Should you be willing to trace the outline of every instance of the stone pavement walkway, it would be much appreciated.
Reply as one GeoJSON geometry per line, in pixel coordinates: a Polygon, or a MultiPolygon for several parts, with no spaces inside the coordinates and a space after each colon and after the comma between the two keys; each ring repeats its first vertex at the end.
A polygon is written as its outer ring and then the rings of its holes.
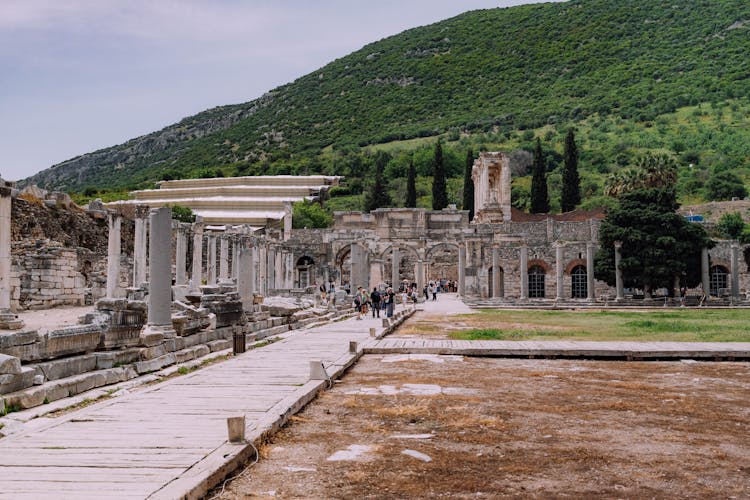
{"type": "Polygon", "coordinates": [[[243,460],[254,456],[249,445],[228,443],[226,417],[246,415],[249,441],[273,431],[329,383],[324,380],[310,380],[310,361],[322,359],[330,377],[342,372],[361,355],[363,344],[372,340],[369,329],[373,326],[378,334],[383,331],[382,320],[369,317],[362,321],[350,319],[295,333],[276,343],[247,352],[232,359],[171,380],[75,411],[34,429],[25,430],[0,440],[0,498],[169,498],[202,496],[213,479],[221,478],[243,460]],[[349,341],[360,342],[359,353],[349,354],[349,341]]]}

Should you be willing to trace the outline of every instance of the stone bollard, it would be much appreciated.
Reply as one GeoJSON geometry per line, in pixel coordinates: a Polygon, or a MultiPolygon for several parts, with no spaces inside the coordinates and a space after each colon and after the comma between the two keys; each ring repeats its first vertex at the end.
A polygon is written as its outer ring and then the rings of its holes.
{"type": "Polygon", "coordinates": [[[245,440],[245,416],[238,416],[236,417],[231,417],[227,418],[228,438],[229,443],[243,443],[245,440]]]}
{"type": "Polygon", "coordinates": [[[369,333],[370,337],[376,337],[376,327],[375,329],[374,327],[369,329],[369,333]]]}
{"type": "Polygon", "coordinates": [[[356,353],[358,349],[358,343],[355,341],[350,341],[349,344],[349,353],[356,353]]]}
{"type": "Polygon", "coordinates": [[[385,328],[387,328],[391,326],[391,323],[390,319],[386,318],[383,318],[382,322],[382,326],[385,328]]]}
{"type": "Polygon", "coordinates": [[[330,378],[327,373],[323,364],[321,360],[314,360],[309,362],[310,370],[310,380],[329,380],[330,378]]]}

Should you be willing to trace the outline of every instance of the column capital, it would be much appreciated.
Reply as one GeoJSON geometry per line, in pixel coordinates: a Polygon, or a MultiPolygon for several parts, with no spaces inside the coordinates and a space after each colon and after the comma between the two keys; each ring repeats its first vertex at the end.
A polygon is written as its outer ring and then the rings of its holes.
{"type": "Polygon", "coordinates": [[[614,248],[619,250],[620,249],[622,248],[622,241],[618,240],[616,241],[614,241],[614,248]]]}

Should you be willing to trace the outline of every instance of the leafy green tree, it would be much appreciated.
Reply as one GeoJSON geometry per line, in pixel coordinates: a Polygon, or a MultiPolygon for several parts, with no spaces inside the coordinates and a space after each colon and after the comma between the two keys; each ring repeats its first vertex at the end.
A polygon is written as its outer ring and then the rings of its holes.
{"type": "Polygon", "coordinates": [[[333,217],[318,203],[307,200],[294,203],[292,209],[292,225],[294,229],[311,228],[325,228],[333,226],[333,217]]]}
{"type": "Polygon", "coordinates": [[[542,150],[540,138],[537,138],[532,167],[531,202],[531,207],[530,209],[532,213],[548,213],[550,209],[548,191],[546,179],[546,171],[544,158],[542,150]]]}
{"type": "Polygon", "coordinates": [[[469,221],[473,220],[474,216],[474,186],[472,178],[472,172],[474,160],[473,152],[470,148],[467,152],[464,175],[463,190],[463,201],[462,210],[469,210],[469,221]]]}
{"type": "Polygon", "coordinates": [[[390,159],[390,155],[382,151],[378,151],[375,157],[375,170],[374,181],[372,187],[365,197],[365,211],[371,211],[390,206],[392,202],[387,190],[387,187],[384,178],[384,170],[390,159]]]}
{"type": "Polygon", "coordinates": [[[642,288],[648,297],[654,289],[661,287],[672,288],[676,276],[685,284],[694,287],[700,280],[700,256],[702,247],[712,248],[713,243],[701,226],[687,221],[676,211],[678,207],[674,186],[655,188],[642,188],[623,193],[619,199],[619,204],[609,210],[600,227],[599,236],[601,246],[595,258],[595,270],[597,278],[605,281],[611,285],[615,285],[614,246],[616,241],[622,242],[620,267],[625,287],[642,288]]]}
{"type": "Polygon", "coordinates": [[[194,223],[196,217],[193,212],[191,208],[177,204],[173,204],[175,205],[170,205],[172,217],[172,219],[182,222],[189,223],[194,223]]]}
{"type": "Polygon", "coordinates": [[[407,175],[407,189],[406,202],[405,206],[408,208],[416,208],[417,204],[416,176],[416,171],[413,159],[409,160],[409,165],[407,175]]]}
{"type": "Polygon", "coordinates": [[[736,197],[741,199],[747,196],[748,192],[742,180],[735,174],[729,171],[721,171],[713,174],[708,181],[707,186],[707,194],[709,199],[718,201],[723,200],[729,200],[736,197]]]}
{"type": "Polygon", "coordinates": [[[445,172],[445,168],[441,142],[439,139],[435,147],[432,165],[433,180],[432,191],[432,206],[433,210],[441,210],[447,207],[448,203],[447,189],[445,172]]]}
{"type": "Polygon", "coordinates": [[[567,212],[572,210],[581,202],[580,187],[580,180],[578,170],[578,153],[573,130],[569,128],[565,141],[564,152],[563,183],[561,197],[561,212],[567,212]]]}
{"type": "Polygon", "coordinates": [[[733,212],[731,213],[724,213],[721,217],[717,225],[717,227],[723,236],[730,239],[740,239],[741,236],[745,228],[745,224],[740,213],[738,212],[733,212]]]}

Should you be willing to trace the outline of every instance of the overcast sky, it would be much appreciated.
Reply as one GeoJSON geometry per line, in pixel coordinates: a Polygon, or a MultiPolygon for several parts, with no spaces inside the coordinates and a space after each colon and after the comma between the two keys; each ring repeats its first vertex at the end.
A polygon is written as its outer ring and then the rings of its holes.
{"type": "Polygon", "coordinates": [[[111,0],[0,0],[0,176],[12,180],[22,179],[59,162],[148,133],[210,107],[248,101],[374,41],[417,26],[433,23],[468,10],[534,3],[526,0],[111,0]]]}

